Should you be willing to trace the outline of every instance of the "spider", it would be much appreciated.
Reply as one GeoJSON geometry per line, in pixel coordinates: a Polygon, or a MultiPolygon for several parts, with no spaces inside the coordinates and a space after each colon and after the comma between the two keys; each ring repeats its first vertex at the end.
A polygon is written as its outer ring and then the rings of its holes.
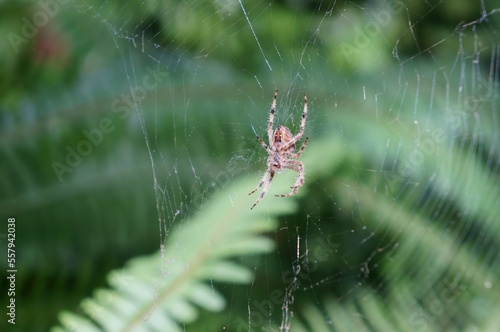
{"type": "Polygon", "coordinates": [[[302,137],[304,133],[307,116],[307,96],[304,94],[304,107],[301,119],[299,133],[293,137],[289,128],[285,126],[279,126],[273,131],[274,116],[276,105],[276,101],[278,94],[278,90],[276,90],[273,99],[269,115],[267,130],[269,145],[265,144],[257,135],[257,139],[261,146],[268,152],[269,156],[267,161],[268,167],[262,179],[256,188],[248,194],[251,195],[263,186],[262,192],[257,200],[250,209],[252,209],[259,203],[266,193],[276,172],[281,172],[285,167],[299,173],[290,193],[274,196],[281,197],[287,197],[295,195],[300,187],[304,185],[304,166],[302,162],[297,160],[305,149],[308,141],[308,136],[304,141],[300,149],[295,154],[295,145],[302,137]]]}

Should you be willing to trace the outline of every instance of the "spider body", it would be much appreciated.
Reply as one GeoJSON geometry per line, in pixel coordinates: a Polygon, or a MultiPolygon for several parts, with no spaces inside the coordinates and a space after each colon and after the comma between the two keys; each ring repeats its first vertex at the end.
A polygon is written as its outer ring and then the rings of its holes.
{"type": "Polygon", "coordinates": [[[258,199],[251,208],[252,209],[256,206],[265,195],[276,172],[280,172],[286,168],[299,172],[296,181],[290,193],[274,196],[281,197],[286,197],[295,195],[300,187],[304,184],[304,167],[302,162],[297,160],[305,149],[309,138],[307,136],[303,144],[297,153],[295,153],[296,144],[302,137],[304,133],[307,116],[307,98],[304,94],[304,109],[302,114],[299,132],[297,135],[293,136],[289,128],[285,126],[278,126],[273,132],[274,116],[278,91],[276,89],[270,111],[267,130],[269,145],[265,144],[257,135],[257,139],[263,148],[268,152],[269,156],[267,162],[268,168],[258,186],[248,195],[252,194],[262,187],[263,187],[258,199]]]}
{"type": "Polygon", "coordinates": [[[286,145],[291,141],[293,137],[288,127],[282,126],[278,126],[274,132],[274,140],[273,145],[271,150],[274,151],[270,155],[268,159],[268,165],[272,165],[274,171],[281,172],[284,168],[286,161],[285,154],[289,154],[294,152],[295,148],[295,143],[287,147],[286,145]]]}

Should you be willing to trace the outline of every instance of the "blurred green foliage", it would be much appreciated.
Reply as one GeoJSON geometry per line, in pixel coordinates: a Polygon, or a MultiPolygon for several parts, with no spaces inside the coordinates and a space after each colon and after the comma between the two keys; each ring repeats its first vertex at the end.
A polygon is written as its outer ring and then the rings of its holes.
{"type": "MultiPolygon", "coordinates": [[[[286,119],[295,122],[300,113],[300,91],[287,79],[304,67],[310,81],[301,86],[310,96],[311,112],[307,130],[311,140],[303,158],[307,172],[306,186],[299,192],[300,208],[296,211],[271,195],[285,189],[294,176],[276,180],[271,193],[258,207],[264,211],[275,207],[278,212],[263,219],[270,224],[254,233],[269,232],[278,249],[265,255],[251,244],[246,252],[217,258],[256,266],[254,279],[244,278],[251,286],[218,281],[212,270],[198,280],[219,290],[226,302],[218,314],[202,308],[197,319],[176,319],[192,331],[236,330],[248,317],[249,298],[262,304],[275,289],[285,296],[292,279],[283,282],[283,272],[312,263],[296,257],[296,237],[309,240],[310,258],[325,238],[335,242],[335,254],[318,263],[313,272],[295,280],[292,330],[329,330],[328,318],[337,330],[458,330],[473,327],[488,329],[498,325],[499,293],[494,286],[499,277],[498,246],[500,239],[498,220],[498,93],[488,88],[498,87],[498,75],[482,85],[479,76],[487,77],[498,43],[498,14],[492,14],[481,24],[463,28],[463,23],[481,19],[482,2],[487,12],[494,10],[495,1],[444,1],[433,7],[423,1],[402,1],[380,34],[374,31],[368,46],[348,51],[341,44],[353,46],[373,16],[389,4],[382,1],[337,2],[311,1],[242,2],[247,18],[238,1],[99,2],[95,1],[51,2],[52,17],[27,37],[22,30],[43,9],[40,2],[11,2],[0,4],[0,69],[1,181],[0,208],[2,220],[15,215],[17,222],[17,310],[18,328],[43,331],[56,324],[59,311],[90,314],[78,304],[96,288],[107,286],[105,275],[131,258],[157,251],[161,240],[157,213],[164,219],[169,251],[179,244],[175,238],[201,221],[214,225],[214,234],[228,228],[218,223],[236,210],[235,225],[253,216],[248,209],[256,197],[251,197],[239,210],[220,202],[235,193],[232,186],[238,176],[251,190],[264,166],[265,155],[253,138],[252,125],[262,135],[273,88],[291,87],[293,93],[280,97],[280,109],[292,108],[286,119]],[[57,177],[53,162],[65,163],[89,132],[98,129],[106,118],[112,129],[69,171],[57,177]],[[169,76],[141,101],[139,111],[125,103],[132,87],[144,85],[141,79],[152,71],[169,76]],[[417,168],[410,161],[414,152],[431,140],[434,149],[417,168]],[[383,80],[385,92],[378,97],[375,117],[372,91],[380,91],[383,80]],[[475,86],[462,86],[473,99],[460,97],[461,81],[475,86]],[[420,93],[417,99],[401,93],[402,87],[420,93]],[[481,50],[479,72],[470,65],[481,50]],[[469,77],[452,68],[466,64],[469,77]],[[357,93],[363,86],[369,95],[362,101],[357,93]],[[454,297],[447,303],[442,296],[452,289],[454,297]],[[287,232],[270,229],[279,222],[287,232]],[[216,208],[221,217],[204,213],[216,208]],[[466,112],[472,100],[475,112],[466,112]],[[144,144],[146,133],[150,151],[144,144]]],[[[148,266],[140,269],[147,287],[156,286],[158,256],[152,255],[148,266]]],[[[277,327],[281,318],[281,303],[276,304],[267,325],[277,327]]],[[[222,249],[232,250],[229,241],[218,243],[222,249]]]]}

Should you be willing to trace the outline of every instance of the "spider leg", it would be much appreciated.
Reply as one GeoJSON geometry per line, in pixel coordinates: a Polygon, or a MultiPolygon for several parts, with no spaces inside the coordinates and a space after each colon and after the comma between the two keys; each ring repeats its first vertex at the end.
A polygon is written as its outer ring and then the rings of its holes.
{"type": "Polygon", "coordinates": [[[258,204],[265,195],[270,185],[275,173],[273,170],[267,170],[265,174],[258,186],[251,192],[248,194],[250,195],[257,191],[260,188],[264,185],[264,186],[261,193],[255,203],[252,205],[251,210],[258,204]]]}
{"type": "Polygon", "coordinates": [[[302,153],[305,149],[307,145],[308,139],[308,137],[307,136],[304,142],[299,150],[295,155],[295,153],[291,153],[289,152],[290,157],[296,159],[298,159],[302,153]]]}
{"type": "Polygon", "coordinates": [[[306,140],[305,138],[304,142],[299,150],[297,154],[297,158],[300,157],[300,156],[307,146],[308,141],[308,137],[306,137],[306,140]]]}
{"type": "Polygon", "coordinates": [[[307,118],[308,111],[307,102],[307,97],[308,96],[304,95],[304,107],[302,116],[301,123],[298,136],[299,135],[300,135],[298,139],[300,139],[304,133],[305,129],[305,126],[307,118]]]}
{"type": "Polygon", "coordinates": [[[276,89],[271,106],[269,115],[267,132],[268,136],[268,141],[271,146],[273,143],[273,128],[274,118],[276,106],[276,101],[278,94],[278,90],[276,89]]]}
{"type": "Polygon", "coordinates": [[[269,175],[272,180],[273,175],[274,177],[274,171],[271,177],[270,174],[270,173],[269,169],[268,169],[259,183],[255,189],[251,191],[248,195],[250,195],[252,194],[262,187],[264,183],[268,180],[268,177],[269,175]]]}
{"type": "Polygon", "coordinates": [[[268,145],[263,142],[260,138],[259,136],[256,136],[258,141],[263,148],[265,149],[269,152],[270,151],[268,145]]]}
{"type": "Polygon", "coordinates": [[[303,163],[299,161],[295,160],[289,160],[287,164],[284,167],[292,170],[298,172],[298,175],[295,183],[292,187],[291,186],[292,190],[291,192],[287,194],[275,195],[277,197],[287,197],[295,195],[300,187],[304,185],[304,170],[303,163]]]}

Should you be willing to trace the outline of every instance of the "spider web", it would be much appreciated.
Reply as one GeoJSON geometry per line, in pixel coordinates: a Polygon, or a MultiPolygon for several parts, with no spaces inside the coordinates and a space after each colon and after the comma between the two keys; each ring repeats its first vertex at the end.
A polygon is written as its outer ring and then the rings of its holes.
{"type": "MultiPolygon", "coordinates": [[[[462,173],[459,165],[468,161],[434,158],[434,154],[450,154],[457,149],[462,156],[475,151],[478,158],[485,158],[493,179],[498,168],[498,85],[499,61],[498,26],[499,10],[483,1],[473,6],[475,13],[456,20],[456,29],[424,39],[426,20],[450,3],[375,2],[358,5],[351,3],[304,3],[296,12],[307,11],[309,18],[290,26],[281,26],[279,20],[284,4],[240,1],[211,2],[212,15],[204,16],[206,8],[195,3],[182,3],[160,6],[155,14],[138,4],[127,5],[109,18],[100,15],[107,3],[83,12],[106,25],[119,57],[130,93],[151,166],[159,225],[159,242],[162,246],[176,226],[195,211],[201,213],[211,197],[228,185],[219,178],[231,162],[238,162],[227,183],[244,174],[254,174],[256,184],[265,170],[265,155],[253,137],[253,131],[265,138],[268,112],[274,88],[280,89],[275,125],[286,124],[296,133],[300,119],[302,94],[307,93],[310,100],[310,114],[305,136],[311,136],[311,143],[326,138],[323,154],[335,153],[328,143],[340,138],[346,151],[356,150],[365,155],[372,167],[351,168],[337,183],[343,198],[337,198],[336,190],[316,179],[301,191],[314,196],[313,203],[301,206],[301,212],[292,219],[285,218],[274,236],[278,245],[276,252],[254,267],[256,274],[254,283],[247,288],[247,318],[234,314],[228,318],[226,328],[238,330],[278,329],[284,331],[300,326],[301,303],[316,304],[327,327],[339,326],[319,294],[331,291],[340,303],[352,297],[362,297],[358,291],[366,287],[376,294],[385,294],[383,266],[407,246],[407,230],[389,231],[394,224],[368,221],[372,209],[362,191],[383,192],[385,198],[407,200],[417,216],[427,211],[448,216],[449,199],[461,201],[459,197],[440,193],[435,187],[450,187],[462,173]],[[244,64],[230,42],[249,35],[254,57],[244,64]],[[147,67],[166,80],[142,97],[139,92],[147,67]],[[187,26],[199,17],[210,21],[199,23],[207,28],[198,35],[189,30],[187,39],[174,29],[184,19],[187,26]],[[130,25],[126,12],[136,8],[145,12],[142,20],[130,25]],[[290,38],[301,42],[300,48],[288,47],[281,29],[290,30],[290,38]],[[376,152],[365,151],[362,146],[378,134],[376,152]],[[369,123],[375,123],[387,133],[363,132],[369,123]],[[174,30],[166,39],[158,26],[174,30]],[[271,20],[272,31],[263,31],[266,20],[271,20]],[[276,285],[272,274],[281,275],[282,284],[276,285]],[[224,52],[234,53],[233,59],[223,56],[224,52]],[[365,178],[370,178],[371,186],[366,187],[365,178]],[[200,116],[200,111],[214,114],[200,116]]],[[[428,275],[407,271],[424,286],[411,299],[421,302],[421,311],[408,319],[411,328],[418,329],[462,304],[461,293],[471,286],[472,273],[432,270],[433,260],[428,256],[428,275]],[[440,284],[454,293],[453,302],[434,294],[440,284]]],[[[474,234],[473,225],[464,217],[455,219],[464,243],[476,246],[486,245],[486,240],[474,234]]],[[[292,171],[278,175],[264,200],[278,200],[273,196],[294,182],[292,171]]],[[[412,227],[402,211],[394,211],[392,218],[402,218],[400,227],[412,227]]],[[[318,154],[308,157],[306,167],[323,162],[318,154]]],[[[466,180],[460,190],[472,190],[474,183],[466,180]]],[[[471,201],[459,215],[473,209],[471,201]]],[[[238,312],[236,300],[228,309],[238,312]]],[[[325,177],[335,177],[333,169],[325,177]]]]}
{"type": "MultiPolygon", "coordinates": [[[[193,2],[131,2],[118,6],[112,1],[74,6],[82,19],[98,26],[111,58],[94,67],[86,85],[94,97],[116,100],[110,111],[123,117],[129,135],[143,138],[136,157],[148,166],[141,168],[152,180],[157,218],[154,227],[161,250],[173,232],[197,212],[202,214],[211,199],[240,178],[252,176],[256,185],[265,171],[267,156],[254,137],[266,138],[267,117],[275,88],[280,90],[274,124],[288,126],[294,135],[299,129],[303,94],[308,96],[309,113],[304,137],[309,136],[308,147],[303,154],[306,183],[297,197],[277,198],[273,195],[287,193],[297,174],[289,170],[276,175],[266,196],[254,210],[262,214],[268,204],[282,204],[281,200],[294,200],[298,210],[280,218],[280,225],[271,236],[277,244],[276,250],[252,266],[256,276],[250,286],[235,286],[221,330],[329,330],[345,328],[336,303],[362,307],[374,296],[390,298],[395,290],[387,288],[387,278],[408,279],[409,288],[400,292],[401,303],[415,302],[420,310],[412,313],[405,326],[412,330],[425,330],[439,319],[449,326],[480,329],[481,311],[499,294],[493,289],[499,274],[481,276],[483,290],[478,292],[473,266],[462,269],[451,267],[462,259],[458,251],[472,247],[482,255],[484,266],[498,266],[499,229],[492,214],[480,216],[481,207],[493,212],[498,199],[499,131],[498,109],[500,60],[500,9],[494,1],[441,1],[435,4],[423,1],[326,2],[322,1],[276,2],[222,0],[193,2]],[[454,234],[458,248],[447,256],[416,256],[427,271],[414,270],[403,262],[433,239],[425,230],[441,228],[444,234],[454,234]],[[455,24],[453,31],[432,21],[455,4],[460,7],[455,17],[447,18],[455,24]],[[476,201],[469,201],[466,193],[478,191],[481,183],[491,191],[477,192],[476,201]],[[451,268],[442,270],[435,266],[440,259],[449,259],[451,268]],[[243,311],[236,295],[243,289],[246,298],[243,311]],[[391,213],[380,219],[378,210],[393,206],[391,213]],[[309,314],[323,323],[314,326],[309,314]],[[486,172],[478,173],[478,164],[485,165],[486,172]],[[450,321],[465,315],[455,326],[450,321]],[[473,289],[481,296],[470,299],[473,289]],[[405,202],[406,210],[394,202],[405,202]],[[104,83],[98,80],[107,73],[104,83]]],[[[371,315],[365,324],[376,331],[383,328],[371,315]]],[[[248,198],[251,187],[239,199],[248,199],[250,209],[259,192],[248,198]]],[[[168,257],[163,256],[162,273],[168,273],[168,257]]]]}

